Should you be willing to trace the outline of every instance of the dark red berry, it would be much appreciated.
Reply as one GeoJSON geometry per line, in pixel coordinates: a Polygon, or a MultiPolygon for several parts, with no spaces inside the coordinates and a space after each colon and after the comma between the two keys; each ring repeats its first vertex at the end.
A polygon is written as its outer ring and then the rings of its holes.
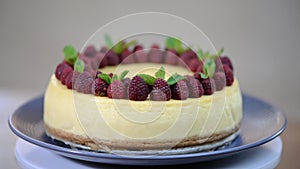
{"type": "Polygon", "coordinates": [[[71,67],[65,62],[60,63],[58,66],[57,66],[55,71],[55,75],[58,80],[60,80],[60,77],[63,71],[66,67],[71,67]]]}
{"type": "Polygon", "coordinates": [[[108,50],[106,46],[102,46],[99,52],[104,53],[105,54],[108,50]]]}
{"type": "Polygon", "coordinates": [[[89,74],[91,73],[86,72],[82,72],[84,73],[79,74],[75,81],[75,90],[79,92],[85,93],[86,94],[90,94],[92,92],[91,87],[92,89],[93,77],[89,74]]]}
{"type": "Polygon", "coordinates": [[[233,67],[231,60],[230,61],[229,57],[225,56],[222,56],[221,59],[222,64],[224,65],[224,64],[228,66],[232,71],[234,70],[233,67]]]}
{"type": "Polygon", "coordinates": [[[166,81],[160,78],[156,79],[153,86],[152,91],[150,94],[150,98],[151,100],[160,101],[167,101],[171,99],[171,91],[170,87],[166,81]]]}
{"type": "Polygon", "coordinates": [[[73,71],[74,70],[70,67],[66,67],[63,71],[60,78],[61,80],[61,82],[64,86],[66,83],[66,79],[69,73],[73,71]]]}
{"type": "Polygon", "coordinates": [[[128,98],[128,93],[129,85],[131,81],[131,79],[127,77],[128,78],[124,78],[122,81],[123,85],[124,83],[125,91],[125,98],[128,98]]]}
{"type": "Polygon", "coordinates": [[[102,53],[98,52],[96,55],[96,59],[95,60],[96,64],[98,64],[98,68],[102,68],[106,66],[107,66],[108,62],[107,61],[107,57],[103,57],[106,56],[102,53]]]}
{"type": "Polygon", "coordinates": [[[66,85],[68,89],[72,89],[73,85],[73,79],[74,71],[72,71],[67,75],[65,85],[66,85]]]}
{"type": "Polygon", "coordinates": [[[147,55],[143,49],[144,48],[140,45],[136,45],[133,50],[134,56],[134,60],[138,63],[143,63],[148,61],[148,59],[147,55]]]}
{"type": "Polygon", "coordinates": [[[109,85],[107,90],[107,94],[109,98],[117,99],[121,99],[125,98],[125,88],[124,84],[120,81],[119,80],[115,80],[114,82],[109,85]]]}
{"type": "Polygon", "coordinates": [[[114,51],[110,50],[106,53],[105,58],[106,56],[107,60],[108,65],[118,65],[120,62],[120,58],[119,57],[114,51]]]}
{"type": "Polygon", "coordinates": [[[189,50],[185,52],[180,56],[180,57],[182,61],[186,64],[188,64],[189,61],[196,58],[197,60],[197,55],[193,50],[189,50]]]}
{"type": "Polygon", "coordinates": [[[93,82],[92,87],[92,94],[96,95],[97,96],[105,96],[107,95],[107,91],[108,85],[105,81],[100,78],[96,78],[93,82]]]}
{"type": "Polygon", "coordinates": [[[172,98],[176,100],[186,100],[188,98],[189,94],[189,90],[187,85],[185,81],[183,80],[178,81],[173,87],[172,85],[172,98]]]}
{"type": "Polygon", "coordinates": [[[87,46],[84,52],[84,55],[88,57],[94,57],[96,55],[97,51],[93,45],[89,45],[91,46],[87,46]]]}
{"type": "Polygon", "coordinates": [[[131,51],[127,49],[123,51],[120,58],[121,58],[122,63],[127,64],[134,63],[134,58],[131,51]]]}
{"type": "Polygon", "coordinates": [[[147,85],[143,79],[139,76],[134,76],[136,77],[133,77],[129,85],[129,99],[132,100],[139,101],[143,101],[147,99],[149,91],[149,89],[147,85]]]}
{"type": "Polygon", "coordinates": [[[192,58],[194,59],[189,60],[187,64],[189,68],[192,72],[196,72],[199,66],[200,66],[200,61],[196,58],[192,58]]]}
{"type": "Polygon", "coordinates": [[[165,52],[165,56],[164,60],[165,58],[165,63],[171,65],[177,65],[178,63],[178,59],[180,58],[178,58],[176,50],[172,49],[168,50],[165,52]]]}
{"type": "Polygon", "coordinates": [[[215,76],[213,77],[215,81],[216,87],[216,91],[219,91],[223,89],[226,85],[226,78],[224,73],[222,72],[217,72],[213,75],[215,76]]]}
{"type": "Polygon", "coordinates": [[[204,90],[204,95],[212,95],[215,91],[215,87],[216,89],[215,84],[215,82],[213,78],[206,78],[208,79],[203,79],[201,82],[202,86],[204,90]]]}
{"type": "Polygon", "coordinates": [[[151,46],[151,48],[148,53],[148,60],[153,63],[163,63],[163,53],[160,49],[160,47],[156,44],[155,44],[151,46]]]}
{"type": "Polygon", "coordinates": [[[234,80],[234,75],[232,70],[231,70],[229,66],[225,65],[223,65],[224,72],[226,77],[226,86],[231,86],[233,84],[234,80]]]}
{"type": "Polygon", "coordinates": [[[113,73],[109,73],[110,78],[112,78],[114,74],[113,73]]]}
{"type": "Polygon", "coordinates": [[[201,83],[196,79],[192,76],[186,76],[186,80],[185,80],[189,90],[189,97],[192,98],[196,98],[200,97],[204,94],[204,90],[201,83]]]}

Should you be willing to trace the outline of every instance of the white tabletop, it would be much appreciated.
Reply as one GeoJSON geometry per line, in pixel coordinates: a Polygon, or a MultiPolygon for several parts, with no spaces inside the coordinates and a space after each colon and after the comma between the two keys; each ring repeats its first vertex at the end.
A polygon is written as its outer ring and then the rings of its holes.
{"type": "MultiPolygon", "coordinates": [[[[264,169],[269,169],[274,168],[279,164],[282,150],[282,141],[279,137],[268,143],[258,147],[248,150],[227,158],[208,162],[194,164],[190,164],[187,166],[182,165],[174,167],[175,166],[166,166],[166,168],[201,168],[227,168],[234,169],[234,168],[241,169],[239,168],[248,169],[246,168],[253,169],[257,168],[264,169]]],[[[16,145],[15,152],[17,161],[20,167],[26,169],[48,169],[65,168],[80,169],[103,168],[141,168],[139,167],[135,167],[111,165],[96,163],[92,163],[76,160],[70,159],[56,154],[46,149],[37,146],[20,139],[18,139],[16,145]]]]}

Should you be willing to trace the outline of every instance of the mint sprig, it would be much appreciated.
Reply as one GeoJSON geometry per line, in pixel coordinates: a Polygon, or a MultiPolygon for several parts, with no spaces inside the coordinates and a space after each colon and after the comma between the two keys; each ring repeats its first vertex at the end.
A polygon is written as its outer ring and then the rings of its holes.
{"type": "Polygon", "coordinates": [[[212,78],[214,75],[216,69],[216,65],[214,60],[212,59],[208,59],[204,62],[203,69],[203,73],[200,73],[200,74],[203,79],[212,78]]]}
{"type": "Polygon", "coordinates": [[[139,76],[144,80],[146,84],[150,85],[154,85],[156,78],[150,75],[144,74],[139,74],[136,76],[139,76]]]}
{"type": "Polygon", "coordinates": [[[78,57],[78,54],[76,50],[73,46],[67,45],[69,46],[65,46],[63,49],[64,57],[65,57],[65,61],[69,63],[70,64],[74,65],[74,64],[76,61],[78,57]]]}
{"type": "Polygon", "coordinates": [[[112,78],[107,74],[105,73],[98,74],[98,78],[100,78],[106,82],[108,84],[110,84],[117,80],[118,80],[122,81],[128,73],[130,71],[127,70],[123,71],[120,75],[119,77],[117,74],[114,74],[112,78]]]}
{"type": "Polygon", "coordinates": [[[74,70],[80,73],[82,73],[84,70],[85,65],[83,61],[81,59],[77,58],[76,62],[74,64],[74,70]]]}
{"type": "Polygon", "coordinates": [[[105,40],[106,46],[117,54],[120,54],[126,49],[137,44],[138,42],[137,40],[133,40],[129,42],[126,43],[125,41],[120,41],[114,45],[114,44],[110,36],[106,34],[105,36],[105,40]]]}
{"type": "Polygon", "coordinates": [[[185,79],[185,77],[176,73],[174,74],[173,75],[169,77],[167,81],[168,85],[171,85],[169,86],[173,85],[179,81],[185,79]]]}
{"type": "Polygon", "coordinates": [[[188,49],[190,49],[185,47],[180,39],[177,39],[172,37],[168,37],[166,40],[165,44],[167,49],[172,49],[177,50],[175,51],[179,54],[181,54],[188,50],[188,49]]]}
{"type": "Polygon", "coordinates": [[[158,78],[164,79],[165,77],[165,70],[163,66],[161,66],[161,68],[155,73],[155,77],[158,78]]]}

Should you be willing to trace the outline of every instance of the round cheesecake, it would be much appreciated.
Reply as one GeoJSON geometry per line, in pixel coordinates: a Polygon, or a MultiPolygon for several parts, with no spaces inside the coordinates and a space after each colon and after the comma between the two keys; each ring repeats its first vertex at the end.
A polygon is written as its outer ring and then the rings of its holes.
{"type": "MultiPolygon", "coordinates": [[[[81,145],[96,150],[112,151],[113,150],[141,151],[148,150],[161,150],[181,148],[209,145],[219,145],[218,142],[223,144],[225,139],[232,138],[230,140],[235,138],[240,127],[242,118],[242,100],[241,93],[237,79],[235,78],[233,84],[225,87],[221,90],[217,91],[210,95],[204,95],[198,98],[189,98],[182,100],[154,101],[148,98],[143,101],[137,101],[126,99],[114,99],[87,94],[69,89],[58,80],[54,74],[50,79],[50,81],[44,97],[44,121],[47,134],[52,137],[58,140],[77,145],[81,145]]],[[[162,65],[166,71],[166,79],[174,73],[186,75],[194,75],[191,71],[182,67],[164,64],[146,63],[137,63],[115,66],[107,66],[99,70],[106,73],[115,72],[120,72],[124,70],[129,70],[128,78],[141,73],[153,75],[162,65]]]]}

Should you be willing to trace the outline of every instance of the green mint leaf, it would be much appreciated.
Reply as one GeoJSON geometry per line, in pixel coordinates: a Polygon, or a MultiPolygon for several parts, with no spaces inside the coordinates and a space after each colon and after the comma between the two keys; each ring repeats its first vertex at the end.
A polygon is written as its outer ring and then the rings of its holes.
{"type": "Polygon", "coordinates": [[[150,85],[154,85],[155,80],[156,80],[153,76],[145,74],[139,74],[136,76],[140,76],[146,83],[146,84],[150,85]]]}
{"type": "Polygon", "coordinates": [[[110,36],[106,34],[105,37],[105,43],[106,45],[109,49],[113,47],[113,43],[112,40],[110,36]]]}
{"type": "Polygon", "coordinates": [[[137,40],[133,40],[127,43],[123,46],[123,50],[128,48],[137,44],[139,42],[137,40]]]}
{"type": "Polygon", "coordinates": [[[123,41],[119,41],[116,45],[112,47],[112,49],[115,53],[119,55],[120,54],[122,53],[123,49],[123,41]]]}
{"type": "Polygon", "coordinates": [[[198,59],[201,61],[205,60],[204,59],[204,54],[202,49],[199,49],[197,53],[198,59]]]}
{"type": "Polygon", "coordinates": [[[100,73],[102,74],[98,74],[98,78],[100,78],[106,82],[107,84],[111,84],[111,80],[112,81],[109,75],[105,73],[100,73]]]}
{"type": "Polygon", "coordinates": [[[214,75],[216,67],[215,61],[211,59],[210,59],[206,61],[205,65],[208,77],[212,78],[214,75]]]}
{"type": "Polygon", "coordinates": [[[164,79],[165,77],[165,71],[163,66],[161,66],[161,68],[155,73],[155,77],[158,78],[164,79]]]}
{"type": "Polygon", "coordinates": [[[119,78],[119,80],[123,80],[126,75],[127,75],[129,71],[127,70],[126,70],[122,72],[119,78]]]}
{"type": "Polygon", "coordinates": [[[224,51],[224,48],[222,48],[218,51],[217,55],[220,56],[221,56],[224,51]]]}
{"type": "Polygon", "coordinates": [[[83,61],[81,59],[77,59],[74,65],[74,70],[80,73],[82,73],[84,70],[85,65],[83,61]]]}
{"type": "Polygon", "coordinates": [[[174,49],[175,47],[175,41],[176,39],[172,37],[168,37],[166,40],[166,48],[169,49],[174,49]]]}
{"type": "Polygon", "coordinates": [[[207,79],[208,78],[207,74],[201,73],[200,74],[201,78],[203,79],[207,79]]]}
{"type": "Polygon", "coordinates": [[[78,55],[77,51],[76,50],[73,46],[65,46],[63,49],[64,56],[66,61],[71,64],[74,65],[75,61],[76,62],[78,55]]]}
{"type": "Polygon", "coordinates": [[[176,73],[174,74],[173,75],[169,77],[167,81],[168,85],[171,85],[169,86],[173,85],[179,81],[185,79],[185,77],[176,73]]]}
{"type": "Polygon", "coordinates": [[[117,80],[118,80],[118,75],[116,74],[114,74],[111,80],[111,83],[117,80]]]}

